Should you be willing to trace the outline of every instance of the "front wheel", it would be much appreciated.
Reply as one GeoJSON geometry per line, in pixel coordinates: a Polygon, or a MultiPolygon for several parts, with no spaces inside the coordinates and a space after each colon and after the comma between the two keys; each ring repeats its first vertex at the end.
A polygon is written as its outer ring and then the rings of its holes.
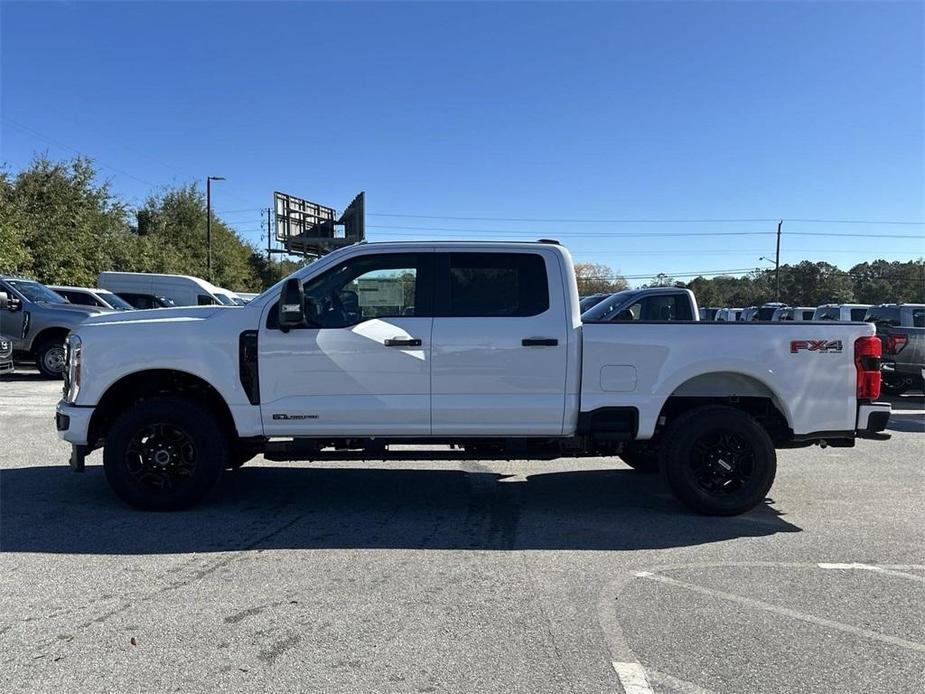
{"type": "Polygon", "coordinates": [[[730,516],[748,511],[764,500],[776,476],[776,453],[770,436],[755,419],[738,409],[724,406],[705,406],[688,411],[677,418],[664,433],[660,454],[661,471],[668,485],[683,503],[694,510],[707,515],[730,516]]]}
{"type": "Polygon", "coordinates": [[[156,397],[134,405],[116,420],[107,435],[104,453],[104,470],[110,486],[121,499],[131,505],[146,510],[175,510],[191,506],[199,501],[214,487],[227,463],[229,453],[227,440],[215,415],[203,405],[177,397],[156,397]]]}
{"type": "Polygon", "coordinates": [[[54,339],[46,339],[36,347],[34,354],[36,366],[43,376],[54,379],[59,378],[63,378],[65,367],[65,358],[64,347],[62,341],[54,339]]]}

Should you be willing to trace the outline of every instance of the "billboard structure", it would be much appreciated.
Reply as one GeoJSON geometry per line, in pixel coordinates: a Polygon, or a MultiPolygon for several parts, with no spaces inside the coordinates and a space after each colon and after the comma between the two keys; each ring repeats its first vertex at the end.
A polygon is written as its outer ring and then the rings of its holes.
{"type": "Polygon", "coordinates": [[[336,209],[281,192],[274,192],[274,205],[276,221],[276,238],[283,246],[286,252],[291,254],[320,256],[338,248],[365,240],[365,204],[364,193],[360,192],[338,218],[336,209]]]}

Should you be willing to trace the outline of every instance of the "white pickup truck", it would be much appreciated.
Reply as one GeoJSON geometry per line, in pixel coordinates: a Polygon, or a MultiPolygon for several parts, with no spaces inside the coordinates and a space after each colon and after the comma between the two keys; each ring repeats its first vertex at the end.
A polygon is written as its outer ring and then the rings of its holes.
{"type": "Polygon", "coordinates": [[[326,255],[239,308],[197,307],[114,313],[86,319],[68,338],[65,395],[56,409],[59,436],[72,443],[71,467],[81,470],[86,453],[102,446],[106,478],[123,501],[146,509],[175,509],[200,501],[224,473],[260,453],[271,460],[454,458],[546,460],[566,456],[619,456],[636,470],[659,470],[679,499],[698,512],[721,515],[742,513],[764,500],[776,474],[776,449],[809,445],[853,446],[855,437],[882,438],[891,407],[879,402],[881,345],[870,323],[582,322],[571,255],[557,243],[406,242],[353,245],[326,255]]]}

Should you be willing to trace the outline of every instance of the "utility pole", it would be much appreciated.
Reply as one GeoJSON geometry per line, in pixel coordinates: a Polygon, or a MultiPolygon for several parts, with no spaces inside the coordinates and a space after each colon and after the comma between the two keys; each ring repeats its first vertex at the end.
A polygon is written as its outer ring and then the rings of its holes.
{"type": "Polygon", "coordinates": [[[776,296],[775,301],[780,302],[780,250],[781,238],[782,220],[779,220],[777,228],[775,265],[776,289],[776,296]]]}
{"type": "Polygon", "coordinates": [[[211,221],[211,181],[225,180],[225,177],[213,176],[207,176],[207,235],[207,280],[211,283],[213,278],[212,273],[212,244],[211,221]]]}
{"type": "Polygon", "coordinates": [[[271,254],[272,253],[271,246],[271,218],[272,208],[266,208],[267,216],[267,257],[268,265],[270,265],[272,257],[271,254]]]}

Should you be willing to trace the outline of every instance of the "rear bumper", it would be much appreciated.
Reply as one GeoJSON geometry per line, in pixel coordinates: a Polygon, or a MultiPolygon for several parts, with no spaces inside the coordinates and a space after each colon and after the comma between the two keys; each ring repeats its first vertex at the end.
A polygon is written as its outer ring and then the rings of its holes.
{"type": "Polygon", "coordinates": [[[881,434],[887,426],[891,413],[891,406],[889,403],[876,402],[858,405],[857,436],[860,438],[867,438],[880,439],[889,435],[881,434]]]}

